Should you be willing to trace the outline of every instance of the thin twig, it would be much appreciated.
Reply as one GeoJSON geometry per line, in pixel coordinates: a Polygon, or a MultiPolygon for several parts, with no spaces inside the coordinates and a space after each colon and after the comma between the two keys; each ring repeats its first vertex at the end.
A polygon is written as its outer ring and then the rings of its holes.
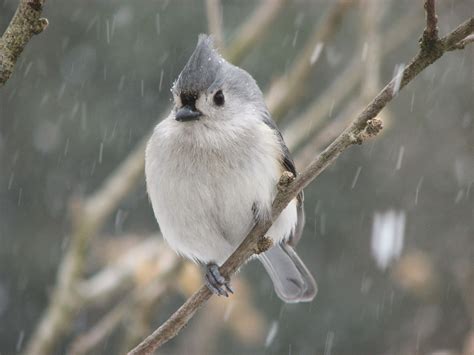
{"type": "MultiPolygon", "coordinates": [[[[272,220],[275,220],[290,201],[332,163],[341,153],[354,144],[360,144],[368,138],[377,134],[382,127],[382,123],[375,118],[380,112],[396,95],[397,80],[396,76],[370,103],[336,139],[320,154],[314,160],[296,179],[292,179],[289,173],[284,173],[278,185],[278,192],[272,206],[272,220]]],[[[130,351],[129,355],[149,354],[176,335],[183,328],[198,309],[211,297],[211,291],[204,285],[192,296],[162,325],[134,349],[130,351]]],[[[261,251],[259,247],[266,238],[263,237],[273,221],[259,221],[236,250],[220,268],[221,274],[228,278],[252,255],[261,251]]],[[[430,48],[426,45],[422,45],[419,53],[411,60],[409,65],[404,68],[400,85],[400,90],[404,87],[418,75],[423,70],[442,56],[446,52],[446,47],[441,47],[441,51],[430,48]]],[[[474,31],[474,18],[463,23],[455,30],[442,39],[442,43],[447,43],[451,41],[451,37],[461,32],[468,33],[463,37],[458,39],[457,43],[474,31]]]]}
{"type": "Polygon", "coordinates": [[[433,41],[438,40],[438,19],[436,13],[435,0],[426,0],[424,6],[426,14],[426,27],[424,31],[423,36],[426,40],[433,41]]]}
{"type": "Polygon", "coordinates": [[[43,7],[45,0],[21,0],[15,13],[11,21],[0,39],[0,87],[4,85],[11,76],[14,70],[14,66],[27,44],[33,36],[40,33],[45,30],[48,25],[47,19],[41,17],[43,7]]]}

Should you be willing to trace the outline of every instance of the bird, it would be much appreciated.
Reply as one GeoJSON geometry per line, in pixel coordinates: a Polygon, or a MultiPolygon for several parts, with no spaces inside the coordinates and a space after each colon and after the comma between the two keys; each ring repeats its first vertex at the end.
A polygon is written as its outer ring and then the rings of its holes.
{"type": "MultiPolygon", "coordinates": [[[[297,174],[294,162],[279,130],[271,117],[258,84],[249,73],[225,60],[218,52],[211,36],[202,33],[198,38],[197,46],[171,88],[174,105],[168,116],[156,125],[146,147],[145,160],[146,187],[154,213],[164,239],[177,253],[205,266],[205,281],[209,289],[215,294],[228,297],[230,293],[234,293],[229,280],[220,273],[219,268],[245,238],[257,221],[271,218],[272,202],[276,195],[279,178],[286,171],[297,174]]],[[[317,292],[316,282],[308,269],[296,253],[294,248],[301,237],[305,221],[303,204],[304,197],[301,191],[280,214],[266,234],[272,241],[272,247],[256,257],[263,265],[272,280],[275,292],[286,303],[308,302],[313,300],[317,292]]]]}

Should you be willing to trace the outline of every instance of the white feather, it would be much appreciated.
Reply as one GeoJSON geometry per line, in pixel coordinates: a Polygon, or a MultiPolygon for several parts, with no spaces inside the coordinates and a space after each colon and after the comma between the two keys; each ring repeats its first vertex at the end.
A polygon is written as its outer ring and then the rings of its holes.
{"type": "MultiPolygon", "coordinates": [[[[189,122],[176,122],[173,113],[156,127],[147,147],[146,154],[146,172],[147,188],[155,215],[164,237],[173,249],[185,256],[194,260],[206,263],[210,262],[223,263],[246,236],[254,223],[252,207],[255,203],[260,218],[269,218],[271,210],[271,204],[276,193],[276,185],[282,172],[280,160],[282,152],[279,140],[274,131],[259,119],[255,110],[240,110],[237,119],[211,119],[205,116],[202,120],[189,122]]],[[[283,212],[267,233],[276,242],[288,238],[295,226],[297,219],[296,203],[294,200],[283,212]]],[[[228,114],[235,115],[235,111],[228,107],[228,114]]],[[[205,111],[205,107],[200,107],[201,111],[205,111]]]]}

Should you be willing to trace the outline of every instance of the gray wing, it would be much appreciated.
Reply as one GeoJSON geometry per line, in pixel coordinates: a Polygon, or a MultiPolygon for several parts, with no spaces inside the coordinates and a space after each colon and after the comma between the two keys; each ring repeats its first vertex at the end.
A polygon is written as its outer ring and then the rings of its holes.
{"type": "MultiPolygon", "coordinates": [[[[282,153],[281,162],[283,169],[290,172],[295,176],[297,176],[297,173],[294,162],[292,158],[289,150],[284,141],[283,136],[268,112],[264,112],[266,113],[262,117],[262,121],[269,127],[273,130],[279,139],[282,153]]],[[[304,194],[302,190],[297,196],[297,222],[294,233],[288,240],[288,245],[295,246],[301,238],[304,227],[305,222],[304,203],[304,194]]]]}

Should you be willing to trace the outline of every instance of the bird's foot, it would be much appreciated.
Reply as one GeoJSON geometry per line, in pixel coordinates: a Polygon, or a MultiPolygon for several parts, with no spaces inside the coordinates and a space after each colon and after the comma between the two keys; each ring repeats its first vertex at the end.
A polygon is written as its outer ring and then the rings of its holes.
{"type": "Polygon", "coordinates": [[[207,269],[206,273],[205,278],[206,283],[211,292],[217,295],[228,297],[230,295],[227,293],[235,293],[230,286],[230,282],[225,277],[221,275],[218,265],[214,263],[207,264],[207,269]]]}

